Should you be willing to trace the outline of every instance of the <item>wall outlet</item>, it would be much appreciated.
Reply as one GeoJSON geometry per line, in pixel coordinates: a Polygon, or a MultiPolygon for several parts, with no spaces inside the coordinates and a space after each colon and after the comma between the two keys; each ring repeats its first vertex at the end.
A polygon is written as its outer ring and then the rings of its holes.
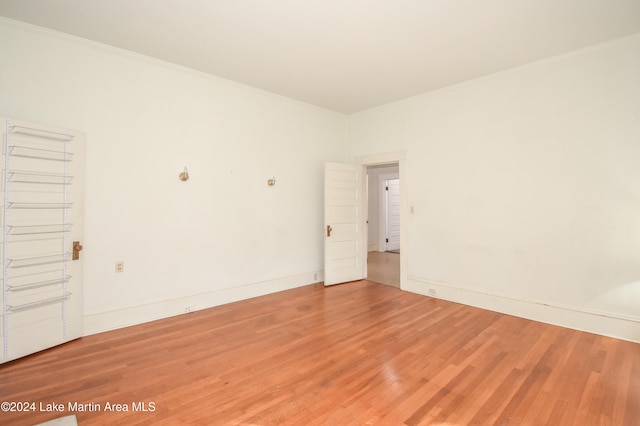
{"type": "Polygon", "coordinates": [[[185,307],[184,311],[185,313],[189,313],[193,311],[193,306],[191,305],[189,305],[185,307]]]}
{"type": "Polygon", "coordinates": [[[119,273],[124,271],[124,262],[122,261],[116,261],[115,266],[115,272],[119,273]]]}

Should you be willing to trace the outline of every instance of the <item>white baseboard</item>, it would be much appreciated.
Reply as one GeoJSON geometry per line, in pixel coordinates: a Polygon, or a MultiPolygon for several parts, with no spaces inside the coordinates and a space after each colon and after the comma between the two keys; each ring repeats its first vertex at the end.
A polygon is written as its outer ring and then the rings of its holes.
{"type": "Polygon", "coordinates": [[[629,317],[580,307],[555,304],[538,301],[532,301],[508,297],[496,294],[485,293],[441,283],[436,283],[419,277],[409,276],[401,289],[427,296],[433,297],[541,322],[587,332],[634,342],[640,343],[640,317],[629,317]]]}
{"type": "Polygon", "coordinates": [[[368,252],[377,251],[378,251],[378,244],[374,243],[369,243],[368,246],[368,252]]]}
{"type": "Polygon", "coordinates": [[[123,307],[107,311],[86,313],[83,318],[83,335],[85,336],[165,318],[264,295],[324,281],[323,271],[317,271],[260,282],[198,294],[191,295],[179,298],[140,305],[123,307]]]}

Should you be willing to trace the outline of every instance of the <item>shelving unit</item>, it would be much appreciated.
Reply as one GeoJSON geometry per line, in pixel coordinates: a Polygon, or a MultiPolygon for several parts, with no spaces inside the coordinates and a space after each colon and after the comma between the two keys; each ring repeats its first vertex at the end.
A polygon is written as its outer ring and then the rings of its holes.
{"type": "Polygon", "coordinates": [[[74,156],[70,148],[74,136],[67,132],[60,132],[13,123],[7,119],[4,135],[4,148],[2,227],[3,231],[2,250],[2,329],[4,358],[8,357],[11,339],[19,340],[23,336],[11,337],[10,329],[15,314],[18,326],[52,320],[50,315],[55,315],[61,323],[61,335],[65,338],[67,326],[67,302],[75,296],[67,287],[72,277],[68,272],[68,263],[72,258],[69,234],[74,226],[68,219],[68,212],[74,205],[69,199],[69,191],[74,179],[69,173],[69,165],[74,156]]]}
{"type": "Polygon", "coordinates": [[[62,202],[63,203],[56,202],[48,203],[26,202],[12,202],[8,201],[6,204],[6,210],[17,209],[39,210],[46,209],[50,210],[59,209],[66,210],[72,206],[72,203],[68,203],[62,202]]]}
{"type": "Polygon", "coordinates": [[[58,303],[63,303],[69,299],[72,294],[66,291],[63,295],[28,303],[17,305],[7,305],[7,309],[8,313],[15,313],[22,312],[26,310],[33,309],[58,303]]]}
{"type": "Polygon", "coordinates": [[[73,177],[56,174],[44,173],[23,172],[19,171],[8,171],[8,181],[12,183],[42,184],[61,185],[66,185],[71,184],[73,177]]]}
{"type": "Polygon", "coordinates": [[[8,291],[13,292],[18,292],[30,290],[34,289],[64,284],[69,282],[68,281],[72,277],[68,275],[60,278],[36,282],[30,282],[26,284],[12,285],[8,285],[8,291]]]}
{"type": "Polygon", "coordinates": [[[73,154],[71,153],[63,152],[52,150],[19,146],[9,146],[7,152],[9,152],[11,156],[54,161],[59,161],[68,162],[72,160],[73,154]]]}
{"type": "Polygon", "coordinates": [[[6,261],[7,268],[22,268],[53,264],[58,263],[63,263],[71,260],[71,253],[62,253],[60,254],[55,254],[42,256],[38,256],[25,258],[13,259],[7,258],[6,261]]]}
{"type": "Polygon", "coordinates": [[[34,235],[53,234],[66,233],[71,231],[72,224],[43,224],[41,225],[26,225],[16,226],[8,225],[8,231],[7,235],[34,235]]]}

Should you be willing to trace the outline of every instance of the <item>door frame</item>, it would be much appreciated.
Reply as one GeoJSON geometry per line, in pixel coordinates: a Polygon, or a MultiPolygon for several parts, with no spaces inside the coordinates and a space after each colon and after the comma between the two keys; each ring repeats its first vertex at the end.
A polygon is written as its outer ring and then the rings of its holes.
{"type": "MultiPolygon", "coordinates": [[[[400,288],[405,289],[407,285],[407,278],[409,251],[409,246],[408,242],[409,236],[407,232],[408,224],[407,205],[408,205],[406,185],[406,151],[393,152],[354,157],[354,163],[363,165],[364,167],[388,164],[398,164],[398,173],[400,181],[400,288]]],[[[368,247],[368,236],[365,232],[363,244],[368,247]]]]}

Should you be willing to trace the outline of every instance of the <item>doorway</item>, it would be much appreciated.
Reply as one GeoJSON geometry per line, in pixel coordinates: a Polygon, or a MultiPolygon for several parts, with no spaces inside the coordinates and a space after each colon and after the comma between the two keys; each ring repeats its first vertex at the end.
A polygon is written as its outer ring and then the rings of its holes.
{"type": "Polygon", "coordinates": [[[384,232],[381,238],[381,243],[385,244],[385,251],[399,254],[400,246],[400,189],[399,178],[384,179],[380,188],[384,195],[381,208],[383,209],[384,215],[381,216],[381,228],[384,232]]]}
{"type": "Polygon", "coordinates": [[[325,223],[324,244],[325,286],[366,278],[401,288],[405,287],[408,249],[406,242],[407,216],[403,213],[407,206],[406,193],[403,189],[403,176],[406,172],[404,165],[406,152],[396,152],[356,157],[354,163],[325,163],[325,200],[324,211],[325,223]],[[400,224],[399,253],[386,253],[386,236],[384,247],[368,235],[369,231],[376,232],[380,225],[380,214],[373,211],[369,214],[369,208],[380,211],[380,197],[376,197],[376,180],[369,177],[367,173],[380,175],[385,173],[384,167],[390,167],[397,176],[393,176],[388,179],[399,179],[399,193],[400,203],[399,214],[400,224]],[[393,266],[386,262],[376,262],[375,256],[384,256],[388,259],[394,259],[393,266]],[[368,274],[368,257],[371,257],[374,273],[368,274]],[[375,268],[387,276],[376,275],[375,268]],[[388,254],[393,254],[397,257],[389,258],[388,254]]]}
{"type": "Polygon", "coordinates": [[[368,206],[367,253],[367,268],[369,280],[400,288],[400,195],[399,162],[367,166],[367,202],[368,206]]]}

